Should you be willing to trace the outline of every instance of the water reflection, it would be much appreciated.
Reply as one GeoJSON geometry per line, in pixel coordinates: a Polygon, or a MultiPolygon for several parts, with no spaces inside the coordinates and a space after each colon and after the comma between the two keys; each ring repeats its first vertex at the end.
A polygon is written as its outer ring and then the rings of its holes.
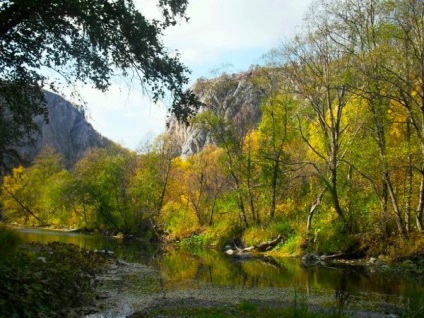
{"type": "Polygon", "coordinates": [[[165,248],[157,245],[132,241],[124,241],[113,238],[106,238],[99,235],[89,235],[28,229],[19,231],[26,242],[35,241],[46,243],[53,241],[72,243],[87,249],[106,249],[114,251],[118,257],[130,262],[137,262],[158,268],[161,274],[164,290],[175,290],[187,288],[202,288],[202,286],[210,286],[238,288],[255,288],[290,287],[307,291],[318,290],[328,290],[334,292],[335,299],[341,306],[345,305],[353,294],[357,295],[366,293],[367,297],[371,294],[385,295],[385,300],[392,302],[409,291],[416,290],[423,292],[422,286],[398,277],[389,277],[356,268],[312,267],[302,266],[299,259],[288,259],[258,258],[246,260],[235,259],[220,251],[207,249],[183,250],[169,246],[165,248]]]}
{"type": "Polygon", "coordinates": [[[159,268],[165,283],[165,287],[171,290],[183,287],[192,287],[196,285],[207,284],[214,286],[227,286],[247,288],[291,287],[306,290],[332,290],[336,291],[335,297],[341,302],[347,302],[349,293],[375,293],[389,295],[402,295],[415,284],[411,282],[394,277],[390,278],[358,268],[308,267],[302,266],[299,259],[281,259],[277,260],[264,258],[260,258],[242,261],[229,257],[223,253],[215,250],[203,250],[191,253],[173,248],[156,260],[155,265],[159,268]]]}
{"type": "Polygon", "coordinates": [[[24,242],[34,242],[47,243],[55,241],[74,244],[82,248],[90,250],[107,250],[112,251],[120,258],[124,259],[129,262],[138,262],[147,265],[159,250],[159,246],[152,244],[143,244],[133,241],[124,241],[120,239],[112,237],[106,237],[99,234],[85,234],[79,233],[34,229],[29,229],[19,229],[18,234],[23,238],[24,242]]]}

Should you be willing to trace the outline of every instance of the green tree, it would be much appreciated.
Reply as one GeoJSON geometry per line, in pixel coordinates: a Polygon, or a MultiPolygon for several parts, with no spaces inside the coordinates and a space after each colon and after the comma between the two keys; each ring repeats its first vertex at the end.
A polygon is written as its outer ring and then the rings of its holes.
{"type": "Polygon", "coordinates": [[[158,219],[165,204],[173,165],[173,160],[177,155],[177,149],[175,141],[169,135],[165,134],[158,137],[152,145],[142,154],[138,156],[137,165],[130,183],[130,190],[132,201],[131,207],[137,219],[138,231],[143,232],[152,231],[159,239],[162,228],[158,227],[158,219]]]}
{"type": "Polygon", "coordinates": [[[373,171],[379,171],[379,175],[370,170],[361,170],[375,189],[381,204],[380,221],[383,233],[389,234],[390,209],[393,214],[399,234],[406,235],[411,229],[411,214],[413,204],[416,204],[416,222],[418,228],[422,228],[421,218],[424,205],[422,155],[417,154],[417,144],[423,145],[422,138],[423,117],[422,112],[423,98],[422,87],[423,77],[423,30],[422,26],[424,7],[423,2],[413,0],[391,1],[372,0],[368,1],[322,1],[322,6],[325,12],[332,16],[332,38],[343,44],[344,52],[351,57],[357,85],[351,87],[350,91],[368,106],[367,120],[364,126],[367,135],[371,136],[378,150],[373,156],[380,161],[373,171]],[[417,163],[416,157],[421,157],[421,161],[417,163]]]}
{"type": "Polygon", "coordinates": [[[0,0],[0,39],[1,43],[0,58],[0,157],[3,172],[12,152],[11,146],[22,140],[25,135],[29,136],[37,128],[33,121],[34,115],[43,115],[47,121],[48,116],[42,89],[47,88],[57,91],[62,87],[72,85],[78,82],[90,84],[101,91],[106,91],[110,85],[113,77],[117,74],[136,80],[138,85],[151,92],[154,102],[164,96],[168,90],[174,97],[173,110],[184,118],[190,113],[194,94],[183,92],[182,87],[188,80],[185,74],[188,70],[179,60],[179,56],[166,49],[161,41],[163,30],[170,26],[175,25],[179,19],[187,19],[185,15],[188,0],[158,0],[158,5],[164,15],[162,21],[149,20],[136,10],[132,0],[59,1],[29,0],[0,0]],[[57,78],[47,78],[45,69],[56,71],[57,78]]]}
{"type": "MultiPolygon", "coordinates": [[[[366,122],[364,126],[367,135],[371,137],[378,150],[370,156],[378,159],[378,166],[366,164],[361,171],[372,184],[380,202],[380,220],[381,232],[386,236],[389,232],[389,203],[391,202],[395,215],[398,231],[404,235],[406,231],[402,217],[397,193],[396,195],[393,179],[393,167],[390,162],[389,131],[394,128],[389,115],[391,106],[390,99],[384,93],[388,88],[387,84],[381,78],[390,62],[390,52],[395,34],[392,28],[387,8],[382,1],[373,0],[355,3],[347,2],[340,6],[328,5],[326,8],[327,12],[335,12],[339,22],[338,35],[347,34],[348,41],[346,45],[351,48],[348,53],[352,57],[356,72],[355,76],[361,79],[356,87],[351,87],[351,92],[357,95],[367,107],[366,122]],[[371,165],[374,170],[367,170],[371,165]]],[[[367,155],[362,149],[363,157],[367,155]]],[[[367,148],[372,150],[372,144],[367,148]]]]}
{"type": "MultiPolygon", "coordinates": [[[[424,228],[423,222],[424,204],[424,30],[423,26],[424,20],[424,3],[419,0],[402,0],[395,3],[386,2],[385,13],[389,18],[388,28],[391,35],[390,40],[385,40],[391,44],[387,53],[389,57],[384,65],[384,71],[377,74],[373,74],[372,78],[380,82],[388,88],[382,92],[384,97],[389,98],[393,105],[403,109],[395,111],[401,113],[405,110],[407,114],[403,122],[407,141],[411,147],[412,133],[417,137],[421,149],[418,163],[411,160],[416,154],[410,153],[408,159],[407,172],[409,180],[408,182],[410,189],[406,191],[412,196],[413,189],[413,175],[418,175],[419,179],[418,186],[418,198],[415,211],[416,226],[421,232],[424,228]]],[[[411,200],[407,199],[405,218],[404,233],[410,228],[410,220],[411,200]]]]}
{"type": "Polygon", "coordinates": [[[287,88],[281,80],[269,78],[269,87],[268,99],[261,105],[262,115],[261,121],[259,125],[259,147],[257,156],[262,172],[262,183],[270,200],[269,209],[269,218],[272,220],[275,216],[277,204],[284,195],[284,190],[291,186],[287,176],[290,169],[290,154],[287,146],[294,138],[294,130],[295,124],[293,121],[294,108],[298,105],[287,91],[287,88]],[[278,88],[273,86],[278,85],[278,88]]]}
{"type": "Polygon", "coordinates": [[[341,160],[345,152],[343,148],[343,139],[347,124],[343,120],[346,105],[349,99],[348,89],[351,84],[349,59],[345,57],[336,43],[332,41],[331,30],[327,30],[327,26],[325,22],[314,24],[317,29],[311,29],[304,35],[296,39],[293,43],[288,45],[283,49],[284,55],[289,61],[286,70],[298,96],[304,100],[304,111],[299,122],[299,128],[302,138],[309,147],[315,159],[311,163],[320,179],[330,194],[334,210],[340,219],[349,226],[340,198],[339,172],[341,160]]]}
{"type": "Polygon", "coordinates": [[[80,187],[77,192],[80,196],[80,200],[83,204],[82,208],[94,211],[95,215],[95,226],[112,230],[113,232],[132,233],[136,225],[130,204],[129,186],[133,171],[133,166],[134,156],[127,151],[117,146],[113,146],[106,149],[93,149],[83,158],[77,164],[75,170],[75,177],[80,187]]]}

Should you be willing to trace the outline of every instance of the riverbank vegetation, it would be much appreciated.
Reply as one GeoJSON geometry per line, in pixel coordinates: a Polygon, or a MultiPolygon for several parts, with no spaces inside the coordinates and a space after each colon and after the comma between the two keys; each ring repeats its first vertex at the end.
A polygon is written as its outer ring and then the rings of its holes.
{"type": "Polygon", "coordinates": [[[265,93],[261,106],[262,116],[258,126],[241,128],[221,111],[220,104],[231,103],[230,92],[238,87],[234,77],[224,74],[216,79],[197,81],[195,92],[204,92],[203,111],[191,119],[191,125],[207,130],[215,143],[187,158],[178,157],[179,152],[171,136],[163,135],[148,149],[136,154],[117,147],[91,150],[72,170],[65,170],[60,157],[50,149],[45,149],[30,167],[17,167],[3,181],[1,190],[2,216],[5,221],[32,225],[47,224],[53,226],[105,231],[110,234],[137,235],[153,240],[188,241],[192,244],[222,246],[228,243],[254,245],[282,234],[283,241],[275,251],[287,255],[298,254],[305,250],[329,254],[344,252],[352,256],[377,255],[384,254],[393,257],[422,256],[424,197],[424,32],[422,28],[424,9],[422,1],[413,0],[391,1],[322,1],[306,19],[303,31],[293,40],[283,44],[268,54],[268,65],[252,69],[245,78],[255,89],[265,93]]]}

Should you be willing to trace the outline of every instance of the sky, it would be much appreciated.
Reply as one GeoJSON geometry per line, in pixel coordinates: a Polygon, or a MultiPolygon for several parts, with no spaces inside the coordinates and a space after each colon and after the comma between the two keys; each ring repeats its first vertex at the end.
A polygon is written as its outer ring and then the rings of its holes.
{"type": "MultiPolygon", "coordinates": [[[[248,70],[250,66],[261,64],[263,55],[294,35],[302,23],[303,18],[312,1],[308,0],[191,0],[188,6],[187,15],[190,19],[166,30],[163,42],[169,50],[177,50],[181,55],[181,61],[191,70],[189,87],[200,77],[211,77],[221,71],[235,73],[248,70]]],[[[77,89],[87,104],[88,119],[95,129],[104,136],[134,151],[151,141],[165,130],[166,108],[171,102],[166,100],[154,105],[148,97],[144,96],[141,89],[128,86],[125,80],[119,80],[112,85],[108,92],[104,93],[82,86],[77,89]]],[[[149,18],[158,17],[157,0],[134,0],[137,9],[149,18]]]]}

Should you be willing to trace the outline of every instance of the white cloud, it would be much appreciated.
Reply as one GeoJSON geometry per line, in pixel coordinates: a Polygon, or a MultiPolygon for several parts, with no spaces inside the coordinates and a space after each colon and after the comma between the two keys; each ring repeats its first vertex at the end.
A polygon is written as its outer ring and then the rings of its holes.
{"type": "Polygon", "coordinates": [[[110,88],[108,92],[104,93],[98,91],[86,85],[76,88],[87,104],[87,113],[88,121],[92,124],[95,129],[108,138],[125,146],[132,149],[136,149],[140,141],[146,138],[146,135],[154,134],[156,136],[164,131],[166,112],[165,106],[161,103],[155,104],[140,91],[129,91],[127,86],[114,84],[110,88]]]}
{"type": "Polygon", "coordinates": [[[178,49],[186,63],[197,63],[209,60],[210,52],[214,52],[215,57],[212,61],[218,60],[219,54],[228,51],[235,52],[255,48],[268,50],[277,44],[283,38],[292,36],[295,26],[301,24],[303,15],[310,1],[306,0],[292,0],[288,1],[274,0],[203,0],[190,2],[187,13],[190,18],[189,23],[183,23],[177,27],[166,30],[165,42],[169,47],[178,49]],[[185,55],[187,51],[190,55],[185,55]]]}
{"type": "MultiPolygon", "coordinates": [[[[252,64],[256,64],[259,57],[278,44],[281,39],[288,38],[293,35],[295,26],[301,24],[303,15],[311,0],[190,0],[187,14],[190,19],[188,23],[183,22],[179,25],[165,30],[164,45],[171,49],[176,49],[180,52],[182,61],[193,71],[193,77],[208,76],[211,69],[215,69],[226,63],[231,63],[235,71],[242,70],[252,64]]],[[[85,86],[78,89],[88,104],[88,113],[94,128],[107,137],[132,149],[136,149],[142,140],[161,133],[165,128],[166,110],[164,106],[153,105],[151,101],[139,91],[131,90],[121,81],[112,86],[106,94],[97,91],[85,86]]],[[[136,8],[148,17],[158,18],[157,0],[135,0],[136,8]]]]}
{"type": "MultiPolygon", "coordinates": [[[[196,65],[207,62],[211,63],[219,61],[220,55],[224,52],[234,52],[257,48],[265,51],[270,49],[282,39],[292,36],[294,28],[301,24],[303,16],[311,0],[191,0],[188,6],[187,15],[190,19],[188,23],[182,22],[177,26],[169,28],[165,31],[164,43],[171,49],[178,49],[185,63],[196,65]]],[[[159,18],[155,0],[136,0],[136,7],[149,17],[159,18]]]]}

